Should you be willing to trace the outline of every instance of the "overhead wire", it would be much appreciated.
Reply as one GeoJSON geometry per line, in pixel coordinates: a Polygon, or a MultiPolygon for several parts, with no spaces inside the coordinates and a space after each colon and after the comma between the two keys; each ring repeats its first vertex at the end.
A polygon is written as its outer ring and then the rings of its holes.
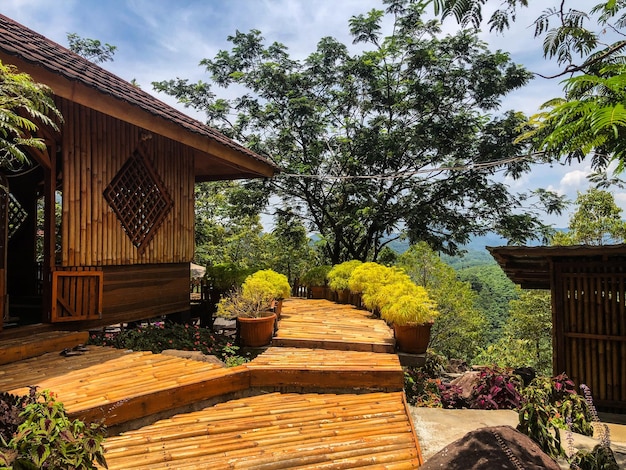
{"type": "Polygon", "coordinates": [[[281,172],[274,177],[293,178],[300,178],[326,180],[340,180],[363,179],[390,180],[410,177],[422,174],[426,174],[439,173],[449,171],[454,171],[477,170],[500,166],[532,159],[542,153],[532,153],[534,154],[513,157],[501,160],[493,161],[457,166],[445,166],[428,168],[406,171],[399,171],[387,174],[363,175],[342,175],[320,174],[305,174],[281,172]]]}

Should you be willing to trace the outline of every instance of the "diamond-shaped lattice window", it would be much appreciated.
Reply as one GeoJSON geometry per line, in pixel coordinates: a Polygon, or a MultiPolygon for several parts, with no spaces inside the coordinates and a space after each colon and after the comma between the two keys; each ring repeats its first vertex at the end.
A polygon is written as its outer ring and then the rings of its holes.
{"type": "Polygon", "coordinates": [[[8,237],[10,240],[28,218],[28,214],[18,201],[13,195],[14,194],[9,194],[8,209],[8,237]]]}
{"type": "Polygon", "coordinates": [[[142,253],[173,206],[171,198],[156,172],[141,152],[137,150],[125,163],[104,191],[104,197],[116,214],[133,245],[142,253]]]}

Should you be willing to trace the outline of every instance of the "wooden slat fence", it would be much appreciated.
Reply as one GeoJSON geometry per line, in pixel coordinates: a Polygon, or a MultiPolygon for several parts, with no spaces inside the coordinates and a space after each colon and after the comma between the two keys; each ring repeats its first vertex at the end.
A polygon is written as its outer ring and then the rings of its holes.
{"type": "Polygon", "coordinates": [[[626,265],[621,261],[591,261],[586,263],[567,261],[554,261],[555,291],[556,312],[563,312],[554,319],[555,330],[556,372],[565,372],[578,384],[585,384],[591,389],[595,403],[606,409],[626,410],[626,315],[624,303],[626,276],[626,265]]]}

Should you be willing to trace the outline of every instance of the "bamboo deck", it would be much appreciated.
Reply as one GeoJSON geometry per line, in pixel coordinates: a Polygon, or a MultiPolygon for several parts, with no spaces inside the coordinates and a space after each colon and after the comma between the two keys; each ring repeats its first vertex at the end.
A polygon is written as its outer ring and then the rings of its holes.
{"type": "Polygon", "coordinates": [[[89,346],[89,350],[80,356],[65,357],[52,353],[0,367],[0,389],[15,394],[24,394],[28,392],[28,386],[33,385],[53,391],[64,405],[70,416],[92,421],[103,419],[108,426],[117,425],[238,391],[246,390],[250,387],[249,373],[245,367],[225,368],[215,364],[148,352],[127,352],[110,348],[89,346]]]}
{"type": "Polygon", "coordinates": [[[105,444],[108,469],[245,469],[249,470],[298,468],[303,469],[353,468],[386,469],[415,469],[422,463],[419,447],[402,392],[391,393],[347,394],[288,394],[274,393],[221,403],[200,411],[176,416],[107,440],[105,444]]]}
{"type": "MultiPolygon", "coordinates": [[[[146,419],[153,424],[105,440],[107,461],[110,469],[163,468],[316,468],[417,468],[422,460],[402,391],[404,374],[397,356],[385,352],[393,346],[393,336],[384,322],[369,317],[368,312],[326,301],[291,299],[284,303],[283,314],[275,344],[248,364],[233,368],[161,354],[127,351],[91,346],[81,355],[66,357],[56,351],[0,366],[0,390],[26,394],[30,385],[52,390],[64,404],[70,416],[90,421],[103,419],[107,426],[136,427],[146,419]],[[251,393],[263,393],[259,396],[224,402],[197,412],[198,407],[251,393]],[[153,420],[175,413],[185,413],[160,421],[153,420]]],[[[16,342],[26,349],[34,348],[25,337],[16,342]]],[[[60,345],[54,337],[47,350],[60,345]]],[[[8,342],[2,340],[0,347],[3,355],[8,342]]],[[[35,343],[43,340],[33,336],[35,343]]]]}
{"type": "Polygon", "coordinates": [[[326,349],[360,351],[368,351],[393,354],[395,350],[395,341],[392,330],[387,326],[385,322],[373,317],[370,312],[358,309],[352,305],[335,303],[327,300],[319,300],[292,298],[284,301],[279,329],[273,340],[273,345],[283,347],[300,347],[314,349],[326,349]]]}

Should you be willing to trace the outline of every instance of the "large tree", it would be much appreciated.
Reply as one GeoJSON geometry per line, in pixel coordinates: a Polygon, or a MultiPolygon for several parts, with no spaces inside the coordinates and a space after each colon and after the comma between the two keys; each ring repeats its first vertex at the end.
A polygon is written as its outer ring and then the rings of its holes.
{"type": "Polygon", "coordinates": [[[525,120],[518,112],[499,112],[501,101],[507,93],[526,84],[531,75],[501,51],[492,52],[469,30],[442,37],[439,22],[423,20],[424,3],[416,0],[383,0],[387,11],[377,10],[350,19],[350,30],[357,53],[331,37],[321,38],[315,51],[302,61],[289,56],[286,46],[276,43],[266,45],[259,30],[228,37],[234,47],[202,62],[215,84],[241,91],[239,98],[228,100],[216,98],[207,82],[193,83],[183,79],[154,83],[155,88],[175,96],[187,105],[206,112],[211,125],[275,160],[284,170],[272,183],[285,205],[308,221],[309,229],[319,233],[325,254],[332,264],[347,259],[377,259],[380,252],[398,233],[404,232],[411,241],[426,241],[437,250],[453,253],[473,235],[495,230],[515,242],[540,234],[544,228],[537,213],[520,211],[527,195],[512,195],[499,175],[519,176],[529,170],[530,160],[519,159],[525,148],[513,142],[525,120]]]}
{"type": "Polygon", "coordinates": [[[584,193],[579,193],[575,203],[577,208],[570,218],[567,232],[557,232],[552,239],[552,245],[600,245],[622,243],[626,242],[626,224],[621,217],[622,209],[616,205],[612,192],[591,188],[584,193]]]}

